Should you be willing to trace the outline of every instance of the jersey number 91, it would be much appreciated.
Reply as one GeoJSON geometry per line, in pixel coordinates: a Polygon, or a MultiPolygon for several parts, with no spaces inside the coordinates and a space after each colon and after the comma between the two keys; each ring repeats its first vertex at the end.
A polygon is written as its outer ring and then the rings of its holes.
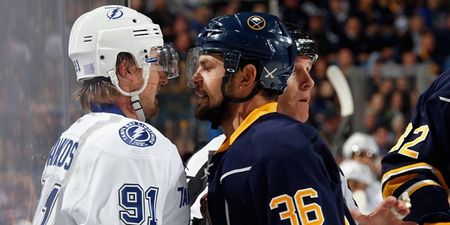
{"type": "Polygon", "coordinates": [[[124,184],[119,190],[119,205],[124,209],[119,211],[120,220],[125,224],[142,224],[145,220],[147,225],[157,225],[156,212],[156,208],[158,192],[159,188],[153,187],[148,188],[145,192],[141,186],[137,184],[124,184]],[[149,217],[146,217],[146,212],[145,207],[148,206],[149,217]]]}

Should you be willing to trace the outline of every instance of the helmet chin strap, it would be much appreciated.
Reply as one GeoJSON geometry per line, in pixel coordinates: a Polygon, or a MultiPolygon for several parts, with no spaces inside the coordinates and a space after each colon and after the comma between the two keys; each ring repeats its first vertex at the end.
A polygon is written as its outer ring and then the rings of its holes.
{"type": "Polygon", "coordinates": [[[139,94],[143,92],[147,85],[149,77],[150,65],[150,64],[145,63],[147,64],[142,65],[144,82],[140,89],[137,90],[132,92],[127,92],[122,89],[119,85],[119,82],[115,70],[112,70],[108,72],[109,78],[110,76],[111,81],[119,92],[123,95],[132,97],[131,98],[131,102],[136,115],[138,120],[142,121],[146,121],[145,116],[141,102],[139,98],[139,94]]]}

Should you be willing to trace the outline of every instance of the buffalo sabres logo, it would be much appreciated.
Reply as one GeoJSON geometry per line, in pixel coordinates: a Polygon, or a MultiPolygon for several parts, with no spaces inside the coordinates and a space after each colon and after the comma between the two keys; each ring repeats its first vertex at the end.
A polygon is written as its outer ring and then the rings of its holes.
{"type": "Polygon", "coordinates": [[[247,23],[250,28],[254,30],[259,30],[263,29],[266,25],[266,21],[262,17],[258,16],[252,16],[248,18],[247,23]]]}
{"type": "Polygon", "coordinates": [[[145,147],[154,145],[156,141],[156,135],[144,124],[140,122],[134,121],[133,121],[120,128],[119,133],[119,134],[121,138],[126,144],[139,147],[145,147]]]}
{"type": "Polygon", "coordinates": [[[123,16],[123,12],[120,7],[116,7],[114,8],[113,8],[107,11],[107,17],[110,19],[117,19],[123,16]]]}
{"type": "Polygon", "coordinates": [[[272,79],[276,77],[272,74],[279,68],[275,68],[271,71],[270,71],[265,67],[264,66],[264,71],[267,73],[263,76],[266,78],[269,78],[272,79]]]}

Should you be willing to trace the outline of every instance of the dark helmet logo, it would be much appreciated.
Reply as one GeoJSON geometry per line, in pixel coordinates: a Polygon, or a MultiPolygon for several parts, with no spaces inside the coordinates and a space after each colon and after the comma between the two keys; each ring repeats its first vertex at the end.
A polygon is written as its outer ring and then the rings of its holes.
{"type": "Polygon", "coordinates": [[[263,29],[266,25],[266,21],[262,17],[258,16],[252,16],[248,18],[247,23],[250,28],[254,30],[259,30],[263,29]]]}

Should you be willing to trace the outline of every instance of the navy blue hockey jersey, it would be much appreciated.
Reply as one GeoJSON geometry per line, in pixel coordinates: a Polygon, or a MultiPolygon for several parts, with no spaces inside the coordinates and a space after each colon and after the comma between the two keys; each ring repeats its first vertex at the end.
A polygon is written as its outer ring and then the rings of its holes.
{"type": "Polygon", "coordinates": [[[414,221],[418,223],[427,222],[435,222],[450,221],[449,206],[447,199],[448,184],[450,180],[450,70],[449,69],[437,78],[425,92],[420,96],[413,116],[404,133],[399,139],[397,143],[384,158],[382,162],[383,178],[382,176],[383,194],[384,197],[392,195],[397,197],[404,192],[408,192],[411,197],[411,201],[412,205],[411,212],[405,219],[414,221]]]}
{"type": "Polygon", "coordinates": [[[231,224],[236,225],[317,224],[354,224],[345,205],[342,195],[338,168],[328,148],[314,129],[291,118],[275,112],[276,106],[275,102],[263,106],[255,110],[246,118],[238,129],[230,136],[212,158],[209,166],[208,208],[213,225],[231,224]]]}

